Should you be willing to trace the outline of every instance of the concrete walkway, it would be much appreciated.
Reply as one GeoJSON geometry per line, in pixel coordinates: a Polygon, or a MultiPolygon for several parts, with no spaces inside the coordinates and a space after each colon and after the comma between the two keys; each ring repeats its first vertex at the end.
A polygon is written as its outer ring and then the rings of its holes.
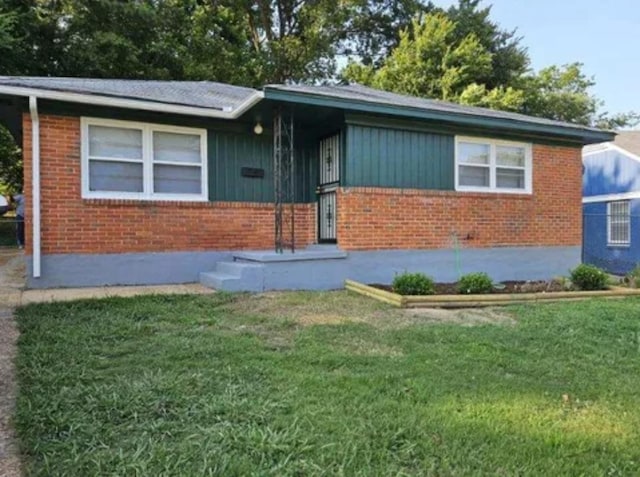
{"type": "Polygon", "coordinates": [[[21,475],[19,455],[11,420],[14,413],[16,392],[15,375],[15,366],[16,346],[19,334],[13,315],[14,309],[18,306],[35,303],[118,296],[124,297],[154,294],[210,294],[216,291],[196,284],[158,286],[134,286],[57,289],[39,290],[24,290],[25,276],[23,252],[15,249],[0,249],[0,477],[17,477],[21,475]]]}

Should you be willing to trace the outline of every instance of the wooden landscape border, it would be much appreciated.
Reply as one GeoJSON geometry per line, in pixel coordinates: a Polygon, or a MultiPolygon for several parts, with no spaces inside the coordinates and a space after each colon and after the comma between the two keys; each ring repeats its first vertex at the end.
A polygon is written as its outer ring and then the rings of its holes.
{"type": "Polygon", "coordinates": [[[617,298],[629,296],[640,296],[640,289],[634,289],[612,286],[608,290],[588,291],[546,292],[507,294],[443,295],[422,295],[404,296],[347,279],[345,283],[345,288],[356,293],[402,308],[457,308],[498,306],[536,302],[547,302],[581,300],[591,298],[617,298]]]}

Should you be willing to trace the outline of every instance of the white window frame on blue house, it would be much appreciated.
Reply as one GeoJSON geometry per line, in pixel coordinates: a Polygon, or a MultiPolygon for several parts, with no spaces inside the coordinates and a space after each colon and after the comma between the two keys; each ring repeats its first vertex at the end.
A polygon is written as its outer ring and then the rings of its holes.
{"type": "Polygon", "coordinates": [[[615,247],[629,247],[631,240],[631,225],[630,200],[607,201],[607,245],[615,247]],[[615,228],[620,226],[623,226],[621,231],[615,228]],[[622,211],[619,210],[621,207],[622,211]]]}
{"type": "Polygon", "coordinates": [[[532,170],[533,166],[532,153],[532,144],[530,143],[501,140],[478,137],[455,136],[455,191],[482,192],[498,193],[521,194],[532,194],[532,170]],[[489,150],[489,160],[488,164],[480,164],[464,163],[460,161],[460,144],[475,144],[488,146],[489,150]],[[471,167],[484,168],[489,170],[489,186],[473,186],[460,184],[460,167],[471,167]],[[500,146],[521,148],[524,149],[524,167],[520,167],[508,165],[501,165],[497,163],[497,150],[500,146]],[[497,169],[524,171],[524,188],[513,188],[499,187],[497,184],[497,169]]]}
{"type": "Polygon", "coordinates": [[[89,199],[120,199],[162,201],[208,201],[207,151],[207,129],[181,127],[150,123],[87,117],[81,117],[81,181],[82,197],[89,199]],[[140,131],[142,136],[142,152],[140,158],[113,157],[94,157],[89,154],[90,149],[89,144],[90,126],[109,127],[140,131]],[[142,164],[142,192],[95,190],[90,190],[90,162],[94,161],[142,164]],[[161,132],[194,136],[199,136],[200,163],[165,160],[159,161],[154,159],[154,151],[153,138],[155,132],[161,132]],[[184,193],[162,193],[154,192],[154,165],[180,167],[191,167],[200,169],[200,194],[184,193]]]}

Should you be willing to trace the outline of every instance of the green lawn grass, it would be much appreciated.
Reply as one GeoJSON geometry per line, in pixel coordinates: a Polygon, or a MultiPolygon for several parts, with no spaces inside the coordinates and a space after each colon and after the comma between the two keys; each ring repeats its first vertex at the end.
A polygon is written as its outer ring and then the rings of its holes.
{"type": "Polygon", "coordinates": [[[16,423],[28,475],[181,475],[274,475],[433,476],[466,475],[638,475],[640,471],[640,299],[589,301],[510,308],[513,319],[479,326],[438,323],[343,292],[260,295],[156,296],[26,306],[16,312],[21,333],[18,358],[19,392],[16,423]]]}

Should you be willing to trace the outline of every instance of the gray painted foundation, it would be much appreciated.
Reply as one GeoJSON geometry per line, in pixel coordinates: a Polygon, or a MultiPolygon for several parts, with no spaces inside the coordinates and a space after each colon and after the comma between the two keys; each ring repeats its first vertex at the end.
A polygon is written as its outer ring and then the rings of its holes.
{"type": "MultiPolygon", "coordinates": [[[[28,287],[37,288],[186,283],[200,281],[220,289],[255,291],[293,289],[321,290],[342,288],[344,280],[348,278],[367,283],[390,283],[396,273],[421,271],[442,282],[455,282],[460,274],[476,271],[486,271],[495,281],[541,279],[567,274],[568,270],[580,263],[581,247],[511,247],[484,249],[401,250],[336,253],[335,247],[325,253],[318,253],[319,246],[314,246],[305,258],[302,250],[296,258],[289,257],[285,260],[275,261],[272,253],[266,252],[196,252],[89,255],[47,255],[42,257],[42,277],[37,279],[28,276],[28,287]]],[[[27,270],[31,271],[31,259],[27,258],[27,270]]]]}
{"type": "Polygon", "coordinates": [[[147,285],[188,283],[197,282],[199,273],[204,270],[212,270],[217,262],[233,259],[230,252],[174,252],[170,253],[137,253],[115,254],[66,254],[42,256],[41,278],[32,278],[32,258],[27,256],[27,287],[32,288],[84,287],[110,285],[147,285]]]}

